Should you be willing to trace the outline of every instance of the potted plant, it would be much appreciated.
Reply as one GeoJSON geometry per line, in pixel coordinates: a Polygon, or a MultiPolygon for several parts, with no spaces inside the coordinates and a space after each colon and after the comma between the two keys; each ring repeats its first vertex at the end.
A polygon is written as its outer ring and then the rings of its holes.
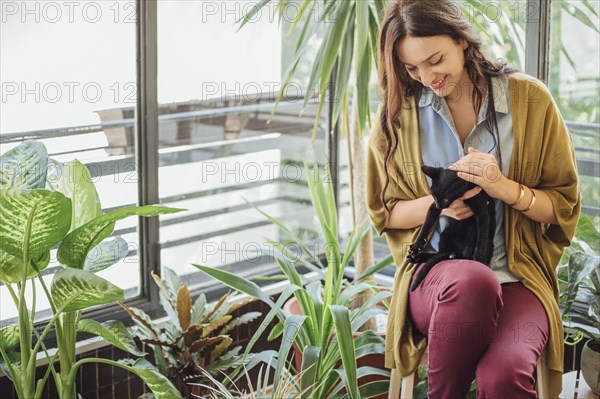
{"type": "Polygon", "coordinates": [[[0,278],[4,283],[18,311],[18,323],[0,329],[0,353],[4,372],[12,380],[18,397],[23,399],[40,398],[50,372],[54,378],[60,399],[72,399],[76,397],[75,384],[78,368],[85,363],[95,362],[109,364],[133,372],[145,381],[158,398],[181,398],[176,388],[144,359],[115,361],[109,359],[87,358],[75,361],[75,347],[77,332],[82,331],[98,335],[110,343],[137,356],[145,354],[136,347],[123,324],[113,321],[101,324],[93,320],[81,319],[84,309],[125,299],[123,290],[95,274],[121,260],[127,253],[127,243],[120,237],[106,240],[112,233],[117,221],[133,215],[151,216],[182,211],[178,209],[159,206],[130,206],[102,215],[98,195],[87,168],[78,161],[63,164],[49,158],[45,146],[37,141],[26,141],[0,157],[0,278]],[[38,278],[52,310],[52,317],[40,334],[34,327],[36,294],[34,280],[38,278]],[[50,263],[50,250],[58,245],[57,258],[63,268],[55,273],[51,286],[47,287],[41,273],[50,263]],[[43,378],[36,382],[36,356],[42,350],[48,358],[49,366],[43,378]],[[49,356],[44,340],[53,327],[56,332],[57,350],[53,356],[49,356]],[[32,288],[31,302],[25,292],[29,284],[32,288]],[[59,358],[60,370],[56,371],[53,364],[59,358]]]}
{"type": "Polygon", "coordinates": [[[246,369],[242,377],[242,381],[247,383],[247,389],[241,389],[236,386],[232,387],[227,387],[220,382],[206,370],[202,370],[202,374],[210,381],[211,385],[206,385],[195,383],[189,385],[198,386],[208,389],[208,393],[202,396],[196,395],[191,395],[195,398],[206,399],[250,399],[273,398],[300,399],[312,387],[308,387],[303,391],[300,390],[300,382],[303,376],[302,374],[295,374],[287,368],[282,369],[282,380],[275,392],[270,381],[271,362],[269,360],[266,365],[260,368],[258,375],[255,381],[250,377],[246,369]]]}
{"type": "Polygon", "coordinates": [[[208,304],[203,293],[193,302],[186,283],[182,284],[178,275],[169,268],[163,267],[164,279],[152,273],[154,280],[159,288],[160,302],[169,320],[159,325],[140,309],[121,304],[136,324],[135,332],[138,338],[153,349],[155,362],[159,371],[173,382],[185,397],[202,393],[190,390],[188,386],[201,387],[212,382],[214,378],[232,368],[244,365],[248,371],[261,360],[267,360],[273,356],[273,350],[245,357],[240,353],[242,346],[231,347],[235,339],[228,334],[236,328],[253,321],[261,316],[261,312],[248,312],[234,318],[234,312],[251,302],[252,298],[237,302],[230,300],[231,293],[224,294],[215,304],[208,304]]]}
{"type": "Polygon", "coordinates": [[[271,310],[251,342],[264,332],[268,323],[277,316],[278,326],[269,334],[271,338],[283,335],[274,376],[274,388],[278,387],[283,369],[295,344],[302,356],[299,372],[304,373],[301,383],[301,391],[313,385],[302,397],[314,399],[334,397],[343,393],[351,398],[364,398],[375,397],[388,391],[389,371],[378,369],[368,366],[357,366],[357,358],[375,354],[384,355],[384,342],[381,336],[370,330],[359,332],[359,328],[370,319],[379,314],[385,314],[386,310],[376,306],[391,295],[388,291],[379,291],[372,282],[348,281],[344,278],[344,270],[367,230],[359,232],[355,228],[350,235],[345,252],[341,252],[337,229],[337,217],[331,181],[331,170],[327,170],[326,189],[323,184],[317,168],[312,176],[305,162],[304,166],[308,179],[312,201],[322,229],[327,264],[323,265],[318,256],[310,251],[298,237],[277,220],[259,210],[291,238],[303,251],[307,258],[297,259],[317,276],[317,281],[308,281],[295,270],[293,261],[285,255],[284,244],[269,240],[274,248],[274,257],[289,284],[275,303],[254,283],[227,272],[202,265],[193,265],[203,272],[231,287],[261,300],[270,306],[271,310]],[[281,308],[293,295],[302,309],[302,314],[286,314],[281,308]],[[365,291],[373,291],[373,296],[366,303],[354,309],[349,309],[351,303],[365,291]],[[358,380],[367,375],[374,375],[378,377],[375,381],[359,384],[358,380]]]}
{"type": "Polygon", "coordinates": [[[600,254],[600,234],[589,218],[583,213],[579,219],[575,234],[571,244],[564,252],[559,265],[558,272],[561,296],[560,294],[561,310],[564,328],[576,333],[567,335],[565,342],[573,346],[587,336],[588,340],[584,346],[581,357],[581,371],[585,380],[595,394],[600,394],[600,254]],[[578,318],[588,323],[597,330],[593,333],[586,329],[572,325],[572,318],[578,318]],[[577,307],[576,302],[586,303],[587,309],[583,310],[577,307]]]}

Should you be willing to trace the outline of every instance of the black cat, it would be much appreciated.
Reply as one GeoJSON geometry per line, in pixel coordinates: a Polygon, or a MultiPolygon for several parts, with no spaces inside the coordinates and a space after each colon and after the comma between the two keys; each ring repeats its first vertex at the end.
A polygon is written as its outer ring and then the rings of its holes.
{"type": "Polygon", "coordinates": [[[493,199],[483,190],[475,196],[465,200],[463,202],[473,210],[474,216],[464,220],[450,219],[447,226],[440,235],[438,253],[424,253],[430,231],[434,228],[443,209],[448,208],[451,203],[460,197],[468,190],[476,186],[458,177],[456,171],[442,168],[423,165],[420,169],[433,180],[431,190],[434,202],[429,209],[423,225],[415,241],[409,248],[407,260],[413,263],[425,262],[412,284],[410,290],[414,291],[433,267],[440,261],[448,259],[465,259],[474,260],[489,265],[493,250],[493,239],[495,228],[495,208],[493,199]]]}

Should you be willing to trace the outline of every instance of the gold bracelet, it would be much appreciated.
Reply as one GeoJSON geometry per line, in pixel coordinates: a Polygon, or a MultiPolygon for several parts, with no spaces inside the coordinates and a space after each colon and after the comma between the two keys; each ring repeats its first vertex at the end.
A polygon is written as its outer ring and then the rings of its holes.
{"type": "Polygon", "coordinates": [[[533,190],[534,189],[529,188],[532,194],[532,199],[528,207],[524,210],[521,212],[526,212],[530,210],[534,205],[536,201],[536,196],[533,190]]]}
{"type": "Polygon", "coordinates": [[[519,196],[517,200],[511,204],[508,205],[512,207],[514,206],[520,202],[524,196],[524,188],[522,184],[520,183],[519,182],[520,192],[519,196]]]}

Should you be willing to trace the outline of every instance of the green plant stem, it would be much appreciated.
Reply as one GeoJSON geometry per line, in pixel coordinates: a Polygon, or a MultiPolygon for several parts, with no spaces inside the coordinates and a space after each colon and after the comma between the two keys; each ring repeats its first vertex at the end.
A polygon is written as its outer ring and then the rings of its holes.
{"type": "Polygon", "coordinates": [[[25,266],[25,275],[18,287],[19,289],[18,315],[19,323],[20,344],[21,356],[21,372],[20,379],[22,387],[22,397],[28,399],[34,397],[35,381],[35,369],[30,368],[28,364],[33,363],[35,366],[35,361],[32,362],[32,352],[31,348],[32,344],[31,332],[33,328],[25,299],[26,280],[26,272],[27,268],[25,266]]]}
{"type": "Polygon", "coordinates": [[[76,325],[75,327],[78,312],[67,312],[61,315],[61,320],[57,324],[62,324],[63,337],[62,344],[60,344],[59,350],[61,354],[60,359],[60,378],[63,388],[59,395],[63,399],[72,398],[76,398],[76,386],[68,382],[71,370],[75,362],[76,325]]]}
{"type": "MultiPolygon", "coordinates": [[[[40,399],[43,392],[43,388],[48,378],[50,372],[52,372],[54,379],[58,383],[58,376],[54,367],[54,362],[59,353],[58,349],[53,356],[50,356],[45,345],[43,342],[41,346],[48,361],[48,367],[42,379],[37,381],[37,385],[36,390],[35,399],[40,399]]],[[[39,340],[39,335],[35,329],[34,332],[39,340]]],[[[58,384],[56,389],[60,392],[60,387],[58,384]]]]}
{"type": "MultiPolygon", "coordinates": [[[[46,352],[46,356],[52,367],[53,377],[59,393],[62,391],[63,384],[61,380],[55,370],[53,364],[57,355],[65,353],[65,349],[67,346],[65,342],[65,334],[63,333],[63,329],[62,324],[60,319],[58,319],[55,324],[57,344],[57,351],[51,360],[46,352]]],[[[50,292],[39,270],[37,276],[52,310],[53,314],[56,314],[56,307],[50,292]]],[[[60,356],[59,359],[61,363],[61,366],[60,370],[62,371],[64,366],[63,361],[63,356],[60,356]]]]}
{"type": "MultiPolygon", "coordinates": [[[[99,358],[84,358],[74,363],[72,366],[66,382],[68,385],[64,387],[65,391],[71,391],[75,389],[75,381],[79,366],[89,363],[100,363],[110,365],[121,368],[130,372],[132,372],[132,368],[124,364],[109,359],[99,358]]],[[[75,399],[73,398],[62,398],[65,399],[75,399]]]]}
{"type": "Polygon", "coordinates": [[[0,354],[3,360],[7,366],[12,380],[14,384],[15,392],[16,390],[18,398],[23,398],[22,386],[18,374],[13,367],[7,354],[4,349],[2,345],[0,345],[0,354]]]}
{"type": "Polygon", "coordinates": [[[56,308],[52,299],[52,297],[44,280],[42,275],[41,274],[39,270],[37,276],[49,302],[51,309],[53,313],[56,313],[56,308]]]}
{"type": "MultiPolygon", "coordinates": [[[[70,302],[67,302],[63,307],[59,309],[58,313],[54,314],[52,318],[48,323],[41,335],[38,341],[34,347],[33,352],[36,353],[38,352],[43,341],[50,330],[53,324],[55,323],[62,311],[70,302]]],[[[35,361],[33,361],[30,358],[27,364],[27,368],[33,368],[35,371],[35,361]]]]}

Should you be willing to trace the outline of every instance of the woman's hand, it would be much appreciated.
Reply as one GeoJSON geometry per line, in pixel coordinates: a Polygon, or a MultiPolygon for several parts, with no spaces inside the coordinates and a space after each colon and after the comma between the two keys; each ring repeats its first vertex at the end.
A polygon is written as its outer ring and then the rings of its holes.
{"type": "Polygon", "coordinates": [[[478,194],[482,189],[481,187],[475,187],[465,192],[460,198],[459,198],[451,203],[449,207],[443,210],[441,213],[442,216],[447,216],[453,218],[457,220],[464,220],[474,215],[473,211],[464,202],[464,200],[472,197],[478,194]]]}
{"type": "Polygon", "coordinates": [[[473,183],[479,186],[490,196],[496,199],[500,199],[505,196],[507,189],[506,184],[508,180],[502,173],[496,159],[493,155],[480,151],[472,147],[468,147],[468,154],[449,167],[449,169],[458,171],[458,176],[463,179],[473,183]]]}

